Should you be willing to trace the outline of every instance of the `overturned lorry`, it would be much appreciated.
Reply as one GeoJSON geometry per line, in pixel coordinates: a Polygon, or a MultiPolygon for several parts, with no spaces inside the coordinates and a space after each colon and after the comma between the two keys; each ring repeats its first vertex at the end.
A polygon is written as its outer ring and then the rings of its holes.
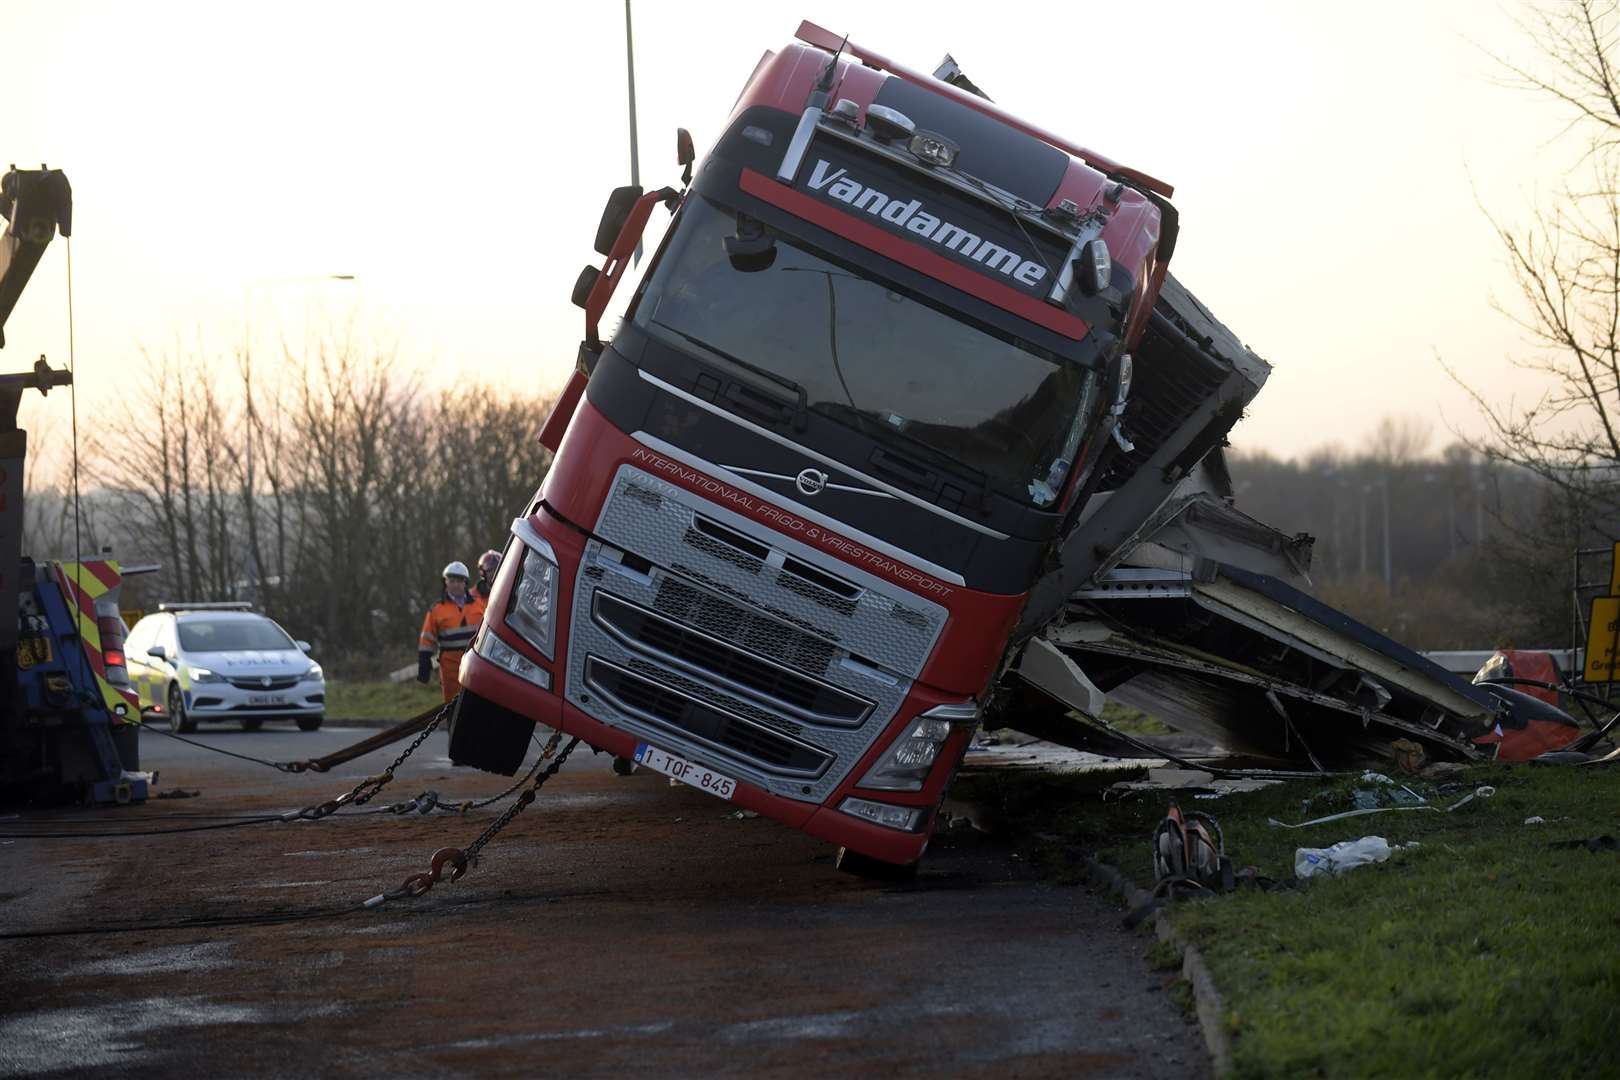
{"type": "Polygon", "coordinates": [[[457,761],[512,774],[536,721],[842,846],[841,865],[857,871],[916,864],[946,787],[986,712],[1060,736],[1099,716],[1107,694],[1142,704],[1175,725],[1216,729],[1261,757],[1378,758],[1380,731],[1400,731],[1451,757],[1479,754],[1471,740],[1517,706],[1511,691],[1471,687],[1300,593],[1310,541],[1282,535],[1236,510],[1219,449],[1270,370],[1168,273],[1179,229],[1169,185],[1011,116],[947,63],[929,77],[805,22],[791,45],[760,60],[711,152],[698,164],[682,131],[683,188],[615,190],[596,237],[604,265],[586,267],[573,293],[588,325],[576,372],[542,438],[557,456],[537,496],[515,521],[482,630],[465,658],[450,751],[457,761]],[[609,342],[598,327],[651,215],[662,206],[674,217],[609,342]]]}

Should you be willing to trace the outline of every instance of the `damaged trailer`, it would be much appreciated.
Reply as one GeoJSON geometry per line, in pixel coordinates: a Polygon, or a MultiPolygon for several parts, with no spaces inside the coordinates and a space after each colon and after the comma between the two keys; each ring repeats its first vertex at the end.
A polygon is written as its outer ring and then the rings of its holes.
{"type": "Polygon", "coordinates": [[[1072,535],[1096,538],[1096,521],[1111,514],[1141,523],[1115,546],[1076,553],[1037,590],[1037,597],[1061,593],[1062,601],[1015,661],[1021,684],[1043,692],[1032,696],[1015,688],[1001,711],[1004,724],[1080,749],[1129,753],[1134,750],[1100,723],[1102,707],[1109,698],[1244,757],[1275,764],[1347,769],[1391,760],[1395,740],[1411,740],[1435,760],[1522,758],[1572,742],[1580,731],[1565,713],[1508,686],[1472,683],[1301,591],[1309,583],[1312,537],[1284,534],[1239,511],[1220,445],[1240,408],[1257,394],[1271,369],[1170,275],[1137,353],[1140,377],[1123,420],[1133,448],[1119,459],[1072,535]]]}

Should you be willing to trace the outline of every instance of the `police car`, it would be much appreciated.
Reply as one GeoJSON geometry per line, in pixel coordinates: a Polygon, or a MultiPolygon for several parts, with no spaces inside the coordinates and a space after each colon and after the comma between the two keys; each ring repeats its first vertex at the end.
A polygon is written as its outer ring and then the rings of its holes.
{"type": "Polygon", "coordinates": [[[203,721],[238,721],[244,730],[255,731],[267,720],[294,719],[301,731],[319,730],[324,718],[325,683],[321,666],[308,658],[309,642],[295,640],[272,619],[251,610],[247,603],[161,604],[158,612],[142,618],[129,633],[125,646],[130,680],[139,695],[142,711],[148,718],[166,717],[170,730],[190,733],[203,721]]]}

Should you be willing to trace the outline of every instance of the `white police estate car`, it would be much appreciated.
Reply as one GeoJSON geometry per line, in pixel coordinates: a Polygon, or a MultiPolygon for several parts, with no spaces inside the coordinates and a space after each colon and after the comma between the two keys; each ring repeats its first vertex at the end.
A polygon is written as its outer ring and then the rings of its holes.
{"type": "Polygon", "coordinates": [[[317,731],[324,718],[325,683],[322,668],[306,656],[310,643],[294,640],[278,624],[244,604],[163,604],[157,613],[142,618],[128,634],[125,649],[130,680],[139,695],[144,717],[166,717],[171,731],[194,732],[199,721],[238,720],[244,730],[257,730],[268,719],[295,719],[300,730],[317,731]]]}

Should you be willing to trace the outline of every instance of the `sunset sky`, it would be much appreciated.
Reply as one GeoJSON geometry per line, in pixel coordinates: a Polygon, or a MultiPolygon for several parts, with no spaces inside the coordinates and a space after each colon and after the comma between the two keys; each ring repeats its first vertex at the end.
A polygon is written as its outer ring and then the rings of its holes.
{"type": "MultiPolygon", "coordinates": [[[[0,161],[66,168],[77,196],[73,253],[80,423],[130,423],[126,403],[144,351],[219,358],[251,332],[257,346],[351,314],[434,384],[477,377],[523,388],[556,387],[570,369],[583,321],[567,299],[609,189],[629,180],[621,3],[565,5],[80,3],[8,0],[0,14],[8,95],[0,161]]],[[[703,154],[760,54],[787,41],[804,17],[927,71],[949,50],[976,82],[1011,111],[1175,184],[1183,229],[1173,269],[1276,370],[1233,440],[1239,447],[1292,455],[1329,442],[1357,448],[1382,415],[1401,414],[1467,430],[1478,428],[1471,405],[1440,368],[1441,356],[1496,401],[1533,398],[1541,384],[1506,361],[1525,352],[1520,333],[1489,304],[1513,293],[1484,209],[1515,222],[1557,189],[1580,148],[1550,105],[1499,85],[1487,52],[1530,58],[1509,6],[1451,0],[1359,3],[879,4],[829,0],[676,5],[640,2],[635,10],[642,178],[650,187],[675,181],[674,128],[688,126],[703,154]]],[[[0,369],[22,370],[40,354],[67,362],[66,245],[55,243],[8,323],[0,369]]],[[[66,395],[26,401],[22,418],[46,445],[66,438],[66,395]]]]}

